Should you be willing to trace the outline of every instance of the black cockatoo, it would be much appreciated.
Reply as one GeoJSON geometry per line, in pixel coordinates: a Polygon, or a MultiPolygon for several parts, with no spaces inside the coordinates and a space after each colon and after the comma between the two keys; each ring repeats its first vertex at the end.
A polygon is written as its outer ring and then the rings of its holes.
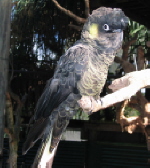
{"type": "Polygon", "coordinates": [[[85,23],[81,35],[81,39],[76,42],[72,47],[67,50],[65,54],[61,56],[56,69],[52,78],[48,81],[44,91],[38,101],[36,106],[35,111],[34,119],[35,121],[28,134],[27,139],[23,147],[23,154],[25,154],[34,144],[38,139],[42,138],[42,142],[40,147],[38,151],[32,167],[36,168],[41,166],[43,168],[46,166],[46,162],[50,160],[54,153],[60,140],[62,134],[68,125],[69,121],[80,107],[78,102],[83,96],[87,97],[91,97],[96,100],[100,99],[99,96],[104,85],[106,80],[109,66],[113,61],[117,50],[121,47],[123,38],[123,31],[128,23],[128,18],[126,17],[121,9],[100,7],[96,10],[94,10],[85,23]]]}

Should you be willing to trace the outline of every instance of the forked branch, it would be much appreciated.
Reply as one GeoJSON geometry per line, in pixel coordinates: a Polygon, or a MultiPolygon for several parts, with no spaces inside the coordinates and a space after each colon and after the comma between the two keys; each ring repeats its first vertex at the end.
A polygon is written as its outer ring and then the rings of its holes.
{"type": "MultiPolygon", "coordinates": [[[[85,23],[86,19],[78,16],[74,14],[74,13],[69,10],[68,10],[60,5],[56,0],[52,0],[52,1],[59,10],[60,10],[67,15],[72,18],[77,22],[81,23],[85,23]]],[[[86,11],[86,15],[88,15],[88,10],[87,12],[88,8],[88,5],[87,6],[85,10],[86,11]]],[[[88,0],[85,0],[85,4],[88,4],[88,2],[88,0]]]]}

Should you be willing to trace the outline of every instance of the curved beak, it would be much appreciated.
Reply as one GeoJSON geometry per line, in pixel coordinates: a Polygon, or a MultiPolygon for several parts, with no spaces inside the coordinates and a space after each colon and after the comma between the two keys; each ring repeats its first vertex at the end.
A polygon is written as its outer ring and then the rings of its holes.
{"type": "Polygon", "coordinates": [[[127,26],[129,22],[129,18],[127,17],[125,17],[121,19],[121,23],[120,27],[116,28],[118,27],[114,27],[114,29],[112,29],[112,32],[116,33],[114,32],[120,32],[124,30],[125,30],[125,29],[127,26]]]}
{"type": "Polygon", "coordinates": [[[121,19],[121,26],[123,30],[126,28],[129,22],[129,18],[127,17],[125,17],[121,19]]]}

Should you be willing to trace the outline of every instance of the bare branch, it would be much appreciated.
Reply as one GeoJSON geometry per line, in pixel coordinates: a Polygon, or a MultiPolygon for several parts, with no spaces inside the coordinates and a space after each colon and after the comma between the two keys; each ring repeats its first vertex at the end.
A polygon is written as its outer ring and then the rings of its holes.
{"type": "Polygon", "coordinates": [[[124,116],[124,111],[126,106],[128,102],[128,100],[126,100],[122,102],[117,104],[116,107],[116,122],[119,123],[121,122],[122,116],[124,116]]]}
{"type": "MultiPolygon", "coordinates": [[[[145,126],[149,124],[148,121],[148,116],[147,114],[148,110],[146,110],[147,101],[143,95],[142,96],[141,92],[137,92],[137,95],[132,97],[131,100],[126,100],[121,103],[117,104],[116,107],[116,120],[118,124],[119,122],[122,128],[122,131],[126,130],[129,133],[133,133],[137,127],[140,127],[142,130],[144,134],[145,132],[145,126]],[[141,112],[141,115],[139,116],[132,117],[128,117],[128,118],[124,116],[124,111],[126,106],[128,106],[134,108],[140,112],[141,112]]],[[[148,107],[147,109],[149,109],[148,107]]]]}
{"type": "Polygon", "coordinates": [[[127,117],[123,116],[122,117],[120,121],[120,125],[121,123],[122,130],[126,130],[127,132],[131,134],[135,131],[137,127],[141,127],[144,134],[145,131],[144,128],[145,127],[142,122],[142,119],[139,117],[138,116],[126,118],[127,117]]]}
{"type": "Polygon", "coordinates": [[[145,55],[144,50],[142,46],[139,46],[137,49],[137,62],[138,70],[140,70],[144,69],[145,60],[145,56],[143,55],[145,55]]]}
{"type": "Polygon", "coordinates": [[[127,73],[132,72],[136,70],[135,66],[129,62],[128,61],[116,56],[114,60],[116,63],[120,63],[125,73],[127,73]]]}
{"type": "Polygon", "coordinates": [[[146,70],[137,71],[126,74],[124,77],[116,79],[112,83],[109,87],[109,89],[112,89],[114,93],[110,94],[107,95],[99,100],[96,101],[95,99],[90,97],[91,96],[82,96],[82,97],[78,102],[81,108],[86,112],[86,111],[90,111],[95,112],[101,109],[103,109],[113,105],[119,102],[121,102],[127,99],[129,99],[139,91],[140,89],[150,85],[150,78],[149,73],[150,75],[150,69],[146,69],[146,70]],[[86,105],[89,104],[89,107],[86,105]]]}
{"type": "Polygon", "coordinates": [[[78,30],[76,31],[81,31],[82,30],[82,26],[78,26],[71,24],[67,25],[71,28],[78,30]]]}
{"type": "Polygon", "coordinates": [[[9,86],[9,93],[12,98],[20,105],[22,105],[22,103],[19,97],[19,96],[12,92],[11,88],[9,86]]]}
{"type": "Polygon", "coordinates": [[[11,88],[9,88],[9,92],[6,93],[6,128],[4,129],[5,133],[9,136],[9,146],[10,150],[9,159],[9,165],[11,165],[13,167],[17,167],[17,156],[19,137],[20,130],[21,116],[21,110],[25,102],[25,98],[23,97],[21,101],[19,97],[19,96],[15,94],[11,91],[11,88]],[[14,119],[13,109],[11,99],[12,97],[17,103],[17,107],[16,111],[15,120],[14,119]]]}
{"type": "Polygon", "coordinates": [[[85,4],[85,16],[87,19],[90,13],[89,0],[84,0],[85,4]]]}
{"type": "Polygon", "coordinates": [[[7,133],[9,137],[9,147],[10,151],[9,158],[9,165],[11,165],[13,167],[17,167],[17,158],[18,144],[17,146],[18,142],[16,139],[16,136],[14,128],[14,124],[13,111],[10,95],[7,91],[6,96],[6,120],[7,128],[4,129],[5,133],[7,133]]]}
{"type": "Polygon", "coordinates": [[[129,41],[124,44],[122,48],[123,49],[123,53],[122,58],[123,60],[127,60],[128,58],[128,54],[129,48],[132,44],[136,42],[137,38],[137,35],[139,34],[135,34],[135,36],[129,41]]]}
{"type": "Polygon", "coordinates": [[[71,11],[66,9],[61,6],[60,5],[56,0],[52,0],[52,1],[58,9],[59,9],[63,12],[70,17],[71,17],[76,21],[80,23],[85,23],[86,19],[84,18],[79,17],[71,12],[71,11]]]}

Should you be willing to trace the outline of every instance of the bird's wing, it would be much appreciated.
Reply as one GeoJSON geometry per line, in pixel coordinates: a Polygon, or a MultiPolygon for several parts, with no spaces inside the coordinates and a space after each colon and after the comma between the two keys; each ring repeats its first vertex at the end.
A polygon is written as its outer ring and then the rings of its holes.
{"type": "MultiPolygon", "coordinates": [[[[78,81],[80,81],[82,75],[85,70],[85,63],[84,58],[87,54],[87,50],[84,48],[80,47],[76,47],[68,50],[66,54],[62,56],[59,62],[53,77],[51,80],[49,80],[46,86],[44,91],[38,101],[36,106],[34,118],[35,122],[31,128],[28,134],[26,142],[24,143],[23,150],[24,155],[27,151],[27,150],[31,148],[38,139],[43,138],[43,134],[45,133],[45,137],[48,137],[47,136],[48,131],[46,134],[45,132],[48,126],[49,132],[54,123],[61,126],[62,127],[57,126],[58,131],[56,132],[62,132],[64,127],[68,126],[62,122],[61,117],[69,120],[73,115],[74,114],[70,115],[67,110],[63,109],[69,107],[71,103],[66,103],[64,102],[69,101],[71,95],[79,95],[79,90],[78,92],[77,85],[78,81]]],[[[81,96],[77,96],[79,97],[74,97],[75,101],[81,96]]],[[[73,101],[73,97],[71,100],[73,101]]],[[[71,110],[73,111],[73,107],[71,110]]]]}
{"type": "Polygon", "coordinates": [[[67,51],[65,55],[62,56],[55,71],[53,78],[50,80],[48,82],[42,95],[38,101],[36,106],[35,113],[35,120],[37,120],[40,118],[46,118],[51,115],[52,111],[56,108],[68,97],[70,93],[78,94],[79,92],[78,87],[77,89],[77,84],[80,80],[84,72],[85,72],[87,55],[88,51],[84,48],[79,46],[74,46],[67,51]]]}

